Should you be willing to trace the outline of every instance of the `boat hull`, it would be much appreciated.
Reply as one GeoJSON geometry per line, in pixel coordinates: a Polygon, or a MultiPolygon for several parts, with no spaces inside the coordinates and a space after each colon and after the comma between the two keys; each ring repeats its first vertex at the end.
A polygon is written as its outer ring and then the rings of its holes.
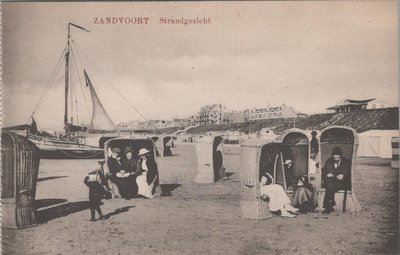
{"type": "Polygon", "coordinates": [[[35,139],[29,139],[40,149],[39,154],[42,159],[104,159],[104,151],[99,147],[91,146],[79,143],[64,142],[61,140],[55,141],[50,141],[47,139],[43,139],[39,140],[35,139]]]}
{"type": "Polygon", "coordinates": [[[41,159],[103,159],[104,157],[104,151],[101,149],[88,150],[74,149],[40,149],[39,147],[39,152],[41,159]]]}

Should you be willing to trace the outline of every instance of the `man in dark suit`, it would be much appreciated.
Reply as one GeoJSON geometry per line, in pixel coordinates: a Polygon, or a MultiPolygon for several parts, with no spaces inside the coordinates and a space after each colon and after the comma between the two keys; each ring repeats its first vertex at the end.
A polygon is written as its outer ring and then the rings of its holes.
{"type": "Polygon", "coordinates": [[[117,185],[119,193],[120,193],[121,197],[128,199],[129,197],[129,193],[126,187],[126,181],[122,178],[120,178],[116,175],[122,170],[121,167],[121,163],[119,160],[119,155],[122,151],[118,148],[112,148],[112,152],[111,157],[108,158],[107,162],[110,173],[109,179],[116,185],[117,185]]]}
{"type": "Polygon", "coordinates": [[[321,213],[328,214],[335,210],[332,208],[335,204],[334,196],[336,191],[341,190],[350,189],[351,181],[351,161],[343,157],[342,156],[342,150],[338,147],[334,147],[332,153],[332,157],[326,160],[324,167],[322,169],[322,174],[323,184],[325,188],[325,194],[323,203],[323,207],[325,210],[321,213]]]}

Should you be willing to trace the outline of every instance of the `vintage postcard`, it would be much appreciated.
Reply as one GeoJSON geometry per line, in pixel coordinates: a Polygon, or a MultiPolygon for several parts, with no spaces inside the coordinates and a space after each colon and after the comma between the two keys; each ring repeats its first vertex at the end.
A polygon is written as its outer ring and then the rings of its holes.
{"type": "Polygon", "coordinates": [[[1,4],[2,127],[1,150],[1,232],[2,254],[399,254],[399,100],[398,1],[312,1],[80,2],[69,2],[5,2],[1,4]]]}

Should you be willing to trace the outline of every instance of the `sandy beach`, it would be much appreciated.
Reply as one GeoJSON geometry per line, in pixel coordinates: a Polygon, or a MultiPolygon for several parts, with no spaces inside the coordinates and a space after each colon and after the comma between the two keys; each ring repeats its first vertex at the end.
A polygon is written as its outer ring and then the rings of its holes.
{"type": "Polygon", "coordinates": [[[321,213],[301,215],[293,219],[285,219],[278,216],[265,220],[250,220],[239,217],[240,185],[239,179],[240,169],[240,147],[229,147],[225,152],[224,162],[229,179],[212,184],[200,185],[193,182],[197,170],[194,144],[179,143],[173,151],[173,157],[157,159],[163,191],[171,195],[152,199],[123,199],[103,200],[102,210],[109,218],[103,221],[90,222],[90,213],[87,206],[88,191],[83,182],[85,175],[98,167],[97,160],[41,160],[36,195],[37,216],[40,222],[39,226],[17,230],[3,229],[3,254],[10,254],[398,254],[399,224],[399,170],[390,168],[390,160],[384,159],[357,158],[358,177],[354,181],[354,191],[364,211],[356,214],[336,212],[324,218],[321,213]]]}

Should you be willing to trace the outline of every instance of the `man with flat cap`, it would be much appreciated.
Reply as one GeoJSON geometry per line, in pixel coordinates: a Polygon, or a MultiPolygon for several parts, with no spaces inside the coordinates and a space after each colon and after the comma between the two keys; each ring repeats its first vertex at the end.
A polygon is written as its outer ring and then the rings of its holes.
{"type": "Polygon", "coordinates": [[[332,157],[326,160],[324,167],[322,169],[322,174],[323,184],[325,187],[325,194],[323,203],[323,207],[325,210],[321,213],[328,214],[334,211],[333,207],[335,203],[334,197],[336,192],[340,190],[349,190],[351,183],[351,163],[349,159],[342,157],[342,150],[338,147],[334,147],[332,153],[332,157]]]}

